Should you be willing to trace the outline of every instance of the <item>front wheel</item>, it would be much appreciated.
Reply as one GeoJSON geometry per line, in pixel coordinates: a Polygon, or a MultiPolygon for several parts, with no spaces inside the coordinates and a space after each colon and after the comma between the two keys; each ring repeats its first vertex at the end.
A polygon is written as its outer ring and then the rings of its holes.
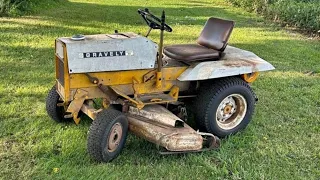
{"type": "Polygon", "coordinates": [[[100,162],[110,162],[119,155],[125,144],[126,139],[128,130],[128,121],[125,115],[121,112],[114,109],[110,108],[104,110],[98,114],[96,118],[92,123],[89,130],[87,146],[89,155],[94,159],[100,162]]]}
{"type": "Polygon", "coordinates": [[[197,98],[197,103],[196,120],[200,127],[211,133],[216,135],[220,137],[224,137],[237,132],[245,128],[249,123],[253,114],[255,106],[255,97],[254,93],[248,84],[240,78],[234,77],[219,79],[215,80],[212,84],[206,84],[200,91],[197,98]]]}
{"type": "Polygon", "coordinates": [[[62,102],[64,101],[60,100],[60,97],[56,90],[56,88],[54,85],[48,93],[46,100],[46,109],[47,113],[51,118],[53,120],[56,122],[65,122],[71,120],[70,118],[64,118],[64,117],[66,110],[64,107],[65,106],[58,106],[59,103],[64,103],[62,102]]]}

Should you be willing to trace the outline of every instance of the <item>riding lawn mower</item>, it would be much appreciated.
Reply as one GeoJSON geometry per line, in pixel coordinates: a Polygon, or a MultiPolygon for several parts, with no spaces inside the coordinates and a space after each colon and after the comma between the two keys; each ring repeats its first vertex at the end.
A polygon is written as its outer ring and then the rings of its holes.
{"type": "Polygon", "coordinates": [[[55,122],[62,122],[72,119],[77,125],[83,116],[87,116],[93,120],[89,130],[87,146],[88,152],[92,158],[100,162],[109,162],[119,155],[125,144],[128,131],[157,145],[161,154],[171,154],[193,152],[199,152],[218,148],[220,144],[220,139],[235,133],[245,128],[249,123],[253,114],[257,97],[249,85],[257,79],[260,71],[266,71],[275,69],[272,65],[251,52],[227,45],[234,26],[233,21],[211,17],[207,21],[195,44],[177,44],[163,47],[164,32],[171,32],[172,28],[165,22],[165,13],[159,18],[151,13],[148,9],[139,9],[138,12],[149,26],[149,30],[145,36],[130,32],[123,33],[116,31],[112,34],[80,35],[57,38],[55,42],[55,74],[56,82],[47,97],[46,108],[48,114],[55,122]],[[147,37],[153,29],[160,29],[160,40],[158,44],[147,37]],[[196,123],[196,130],[187,124],[191,112],[196,123]]]}

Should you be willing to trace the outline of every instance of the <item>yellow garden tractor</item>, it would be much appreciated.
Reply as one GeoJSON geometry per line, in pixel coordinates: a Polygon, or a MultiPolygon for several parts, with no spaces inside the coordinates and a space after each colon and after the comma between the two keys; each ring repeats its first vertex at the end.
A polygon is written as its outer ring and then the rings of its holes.
{"type": "Polygon", "coordinates": [[[128,131],[157,145],[161,154],[169,154],[204,151],[216,148],[220,145],[219,137],[224,137],[237,132],[245,128],[251,120],[257,98],[248,84],[255,81],[260,71],[266,71],[274,69],[272,65],[251,52],[227,45],[228,40],[232,32],[234,25],[233,21],[210,17],[205,25],[195,44],[180,44],[163,47],[163,39],[164,31],[171,32],[172,28],[165,22],[165,13],[159,18],[154,15],[147,9],[139,9],[138,12],[150,28],[145,36],[129,32],[123,33],[116,31],[112,34],[82,35],[57,38],[55,44],[56,83],[49,92],[46,103],[46,109],[48,114],[54,121],[61,122],[71,119],[77,124],[81,121],[81,115],[85,114],[93,120],[89,130],[87,148],[91,157],[100,162],[109,162],[118,156],[125,144],[128,131]],[[152,29],[160,29],[160,40],[159,45],[147,37],[152,29]],[[194,113],[194,120],[197,125],[196,131],[187,124],[188,114],[190,120],[190,113],[194,113]]]}

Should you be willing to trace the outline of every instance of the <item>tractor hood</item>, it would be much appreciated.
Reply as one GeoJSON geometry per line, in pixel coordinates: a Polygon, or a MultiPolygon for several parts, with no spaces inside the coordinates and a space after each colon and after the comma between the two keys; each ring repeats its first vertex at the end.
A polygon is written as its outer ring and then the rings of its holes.
{"type": "Polygon", "coordinates": [[[69,73],[83,73],[90,72],[113,71],[141,69],[150,69],[154,68],[157,54],[157,44],[145,37],[132,33],[119,33],[115,34],[108,34],[88,35],[87,34],[83,40],[73,40],[69,37],[58,38],[56,41],[56,54],[65,60],[63,46],[65,46],[68,63],[69,73]]]}

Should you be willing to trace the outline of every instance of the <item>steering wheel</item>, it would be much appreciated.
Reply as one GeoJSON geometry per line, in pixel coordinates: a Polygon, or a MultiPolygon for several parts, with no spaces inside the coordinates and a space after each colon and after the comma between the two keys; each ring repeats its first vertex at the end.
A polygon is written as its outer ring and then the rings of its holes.
{"type": "MultiPolygon", "coordinates": [[[[150,13],[148,9],[147,8],[144,10],[138,9],[138,12],[142,17],[150,28],[155,29],[161,29],[161,22],[160,18],[157,17],[150,13]]],[[[164,26],[164,30],[168,32],[172,32],[172,28],[170,26],[165,23],[164,26]]]]}

